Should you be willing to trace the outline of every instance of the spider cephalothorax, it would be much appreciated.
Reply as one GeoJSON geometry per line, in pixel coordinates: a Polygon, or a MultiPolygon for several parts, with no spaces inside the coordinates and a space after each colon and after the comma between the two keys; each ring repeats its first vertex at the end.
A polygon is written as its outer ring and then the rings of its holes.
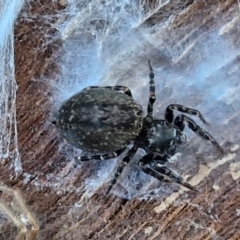
{"type": "Polygon", "coordinates": [[[213,137],[199,126],[190,118],[183,114],[181,114],[174,118],[173,110],[192,115],[197,116],[205,123],[207,123],[199,111],[182,106],[178,104],[171,104],[166,109],[164,119],[157,119],[153,117],[153,105],[155,101],[155,95],[154,74],[149,60],[149,86],[150,93],[147,111],[147,115],[143,118],[142,113],[142,107],[132,97],[131,91],[126,86],[110,86],[102,87],[92,86],[84,89],[67,100],[60,108],[53,123],[55,124],[64,138],[74,146],[81,149],[86,152],[98,154],[91,156],[85,155],[76,157],[76,161],[101,160],[111,159],[120,155],[131,142],[134,146],[128,151],[127,155],[123,158],[122,163],[118,168],[107,192],[109,192],[123,170],[124,166],[128,163],[139,148],[145,149],[146,153],[138,162],[143,172],[152,176],[161,181],[177,183],[195,191],[195,188],[183,180],[183,178],[173,171],[164,165],[174,153],[177,146],[186,142],[187,137],[183,131],[186,123],[190,129],[203,139],[209,141],[221,151],[224,151],[213,137]]]}

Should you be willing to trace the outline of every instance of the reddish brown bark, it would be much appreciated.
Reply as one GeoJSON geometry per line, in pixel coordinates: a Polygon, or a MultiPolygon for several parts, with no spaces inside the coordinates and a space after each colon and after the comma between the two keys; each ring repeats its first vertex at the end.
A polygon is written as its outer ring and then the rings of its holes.
{"type": "MultiPolygon", "coordinates": [[[[198,185],[199,194],[191,194],[187,196],[181,192],[169,193],[163,198],[151,200],[125,200],[113,195],[106,197],[104,193],[105,185],[90,199],[83,198],[84,180],[94,172],[94,164],[86,163],[86,167],[73,171],[73,163],[59,154],[57,133],[50,123],[49,116],[51,109],[51,90],[49,86],[49,81],[54,82],[59,73],[57,61],[61,53],[61,39],[52,40],[47,38],[48,34],[53,36],[56,30],[52,28],[52,24],[59,19],[57,13],[64,7],[44,0],[38,2],[33,1],[24,7],[15,25],[15,54],[16,76],[19,88],[17,94],[17,115],[19,139],[19,147],[23,169],[23,174],[13,179],[8,177],[14,175],[8,162],[1,166],[1,182],[12,188],[20,190],[30,210],[37,217],[40,227],[38,239],[144,239],[152,240],[157,239],[226,239],[233,240],[240,239],[240,208],[238,148],[233,149],[233,141],[223,146],[229,151],[224,158],[216,160],[216,166],[208,167],[202,163],[192,172],[199,176],[206,175],[198,185]],[[65,180],[54,189],[54,182],[60,179],[65,180]],[[52,15],[50,22],[46,22],[43,16],[52,15]],[[73,206],[79,201],[85,207],[79,208],[73,206]],[[50,173],[57,178],[53,179],[46,178],[50,173]],[[33,21],[29,21],[34,14],[38,17],[33,21]],[[25,177],[26,172],[31,178],[25,177]]],[[[181,47],[185,46],[213,30],[222,31],[223,36],[229,40],[233,46],[239,47],[240,31],[239,8],[236,0],[219,1],[219,0],[207,1],[199,0],[190,4],[183,9],[178,7],[178,2],[172,1],[145,22],[142,26],[149,27],[170,17],[172,10],[179,16],[169,25],[169,29],[161,39],[171,42],[173,48],[178,48],[177,43],[181,41],[181,47]]],[[[190,53],[175,59],[174,67],[187,69],[192,59],[201,59],[201,53],[194,51],[194,46],[190,53]]],[[[17,232],[15,226],[8,221],[4,221],[1,227],[0,239],[13,239],[17,232]]],[[[229,126],[230,130],[223,129],[225,136],[234,141],[235,145],[240,143],[240,138],[228,136],[233,132],[237,137],[239,122],[234,123],[234,117],[229,126]]],[[[235,58],[227,67],[235,70],[229,72],[228,78],[238,78],[235,71],[239,71],[239,58],[235,58]]],[[[191,150],[193,155],[197,148],[191,150]]],[[[199,180],[193,179],[193,183],[199,180]]]]}

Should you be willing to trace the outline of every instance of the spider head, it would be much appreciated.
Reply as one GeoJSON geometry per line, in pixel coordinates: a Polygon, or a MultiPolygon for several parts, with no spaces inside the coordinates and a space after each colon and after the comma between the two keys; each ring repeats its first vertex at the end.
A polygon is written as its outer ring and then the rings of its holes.
{"type": "Polygon", "coordinates": [[[167,123],[163,120],[160,120],[154,119],[148,131],[148,138],[149,144],[148,149],[149,147],[150,151],[157,153],[155,154],[172,156],[175,154],[177,146],[178,146],[187,142],[187,135],[172,125],[167,123]]]}

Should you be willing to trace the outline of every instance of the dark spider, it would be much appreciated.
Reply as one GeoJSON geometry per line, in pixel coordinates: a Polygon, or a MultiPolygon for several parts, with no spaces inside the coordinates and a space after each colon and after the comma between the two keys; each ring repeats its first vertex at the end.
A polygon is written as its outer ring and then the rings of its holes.
{"type": "Polygon", "coordinates": [[[130,143],[133,143],[133,147],[129,150],[119,166],[107,191],[108,193],[116,182],[123,169],[130,161],[138,148],[145,149],[146,155],[141,158],[138,163],[143,172],[165,182],[174,182],[184,186],[189,189],[196,191],[196,189],[175,172],[165,166],[165,164],[175,152],[177,146],[186,142],[187,137],[183,131],[186,123],[190,129],[203,139],[209,141],[223,153],[223,150],[216,140],[199,126],[190,118],[182,114],[178,115],[174,120],[174,110],[199,117],[203,123],[207,123],[201,113],[194,109],[188,108],[178,104],[172,104],[167,107],[165,113],[165,119],[157,119],[153,117],[153,105],[155,101],[155,96],[154,73],[149,60],[149,86],[150,93],[146,117],[142,118],[142,107],[132,97],[131,91],[126,86],[108,86],[104,87],[92,86],[84,89],[67,100],[60,108],[55,119],[54,123],[64,138],[74,146],[81,149],[86,152],[96,153],[97,155],[90,156],[86,155],[76,157],[76,161],[103,160],[114,158],[120,155],[130,143]]]}

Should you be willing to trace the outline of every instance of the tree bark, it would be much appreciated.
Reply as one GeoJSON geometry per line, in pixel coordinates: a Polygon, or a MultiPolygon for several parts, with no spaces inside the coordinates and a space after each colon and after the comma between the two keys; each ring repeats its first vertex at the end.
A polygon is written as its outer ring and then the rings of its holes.
{"type": "MultiPolygon", "coordinates": [[[[217,151],[206,143],[199,144],[200,140],[194,135],[182,150],[182,155],[173,166],[177,172],[190,177],[188,181],[198,189],[200,193],[193,193],[167,183],[159,185],[163,188],[162,194],[156,196],[149,194],[136,197],[117,193],[122,186],[118,183],[109,196],[104,195],[109,182],[101,184],[93,194],[87,194],[85,181],[97,173],[98,163],[87,162],[78,167],[58,151],[62,140],[51,123],[52,105],[52,90],[51,85],[58,84],[58,78],[61,71],[58,64],[63,51],[61,39],[58,35],[58,30],[53,27],[57,21],[61,21],[59,13],[66,7],[57,2],[41,0],[30,2],[23,7],[15,26],[15,62],[18,87],[17,98],[17,114],[19,147],[23,171],[20,176],[16,176],[8,161],[1,165],[1,183],[20,191],[29,209],[38,221],[40,229],[37,239],[145,239],[149,240],[178,239],[224,239],[235,240],[240,239],[240,204],[239,181],[240,174],[239,153],[239,98],[233,99],[224,109],[221,102],[211,102],[205,113],[211,115],[212,109],[221,115],[225,113],[226,123],[216,125],[213,121],[208,130],[218,139],[227,153],[219,158],[217,151]]],[[[151,37],[147,44],[154,68],[161,64],[175,73],[188,72],[201,61],[204,61],[205,53],[199,51],[204,38],[212,34],[226,40],[230,49],[239,49],[240,29],[239,5],[237,0],[213,1],[196,0],[198,1],[170,1],[137,27],[150,29],[157,25],[168,24],[164,31],[150,32],[151,37]],[[175,56],[167,56],[166,49],[162,48],[161,42],[167,42],[167,46],[179,53],[175,56]]],[[[239,82],[239,53],[232,60],[219,67],[226,75],[226,82],[239,82]]],[[[171,84],[157,95],[161,99],[154,105],[155,109],[164,109],[171,101],[171,93],[175,88],[171,84]]],[[[0,239],[14,239],[17,233],[16,226],[8,220],[2,222],[0,239]]],[[[203,100],[200,95],[189,96],[188,106],[192,107],[203,100]]],[[[138,86],[139,91],[147,96],[148,86],[138,86]]],[[[157,79],[162,82],[157,70],[155,73],[156,91],[159,91],[157,79]]],[[[216,54],[217,40],[207,51],[213,50],[212,55],[216,54]]],[[[145,183],[158,184],[157,180],[148,178],[145,183]]],[[[117,85],[128,85],[128,79],[124,79],[117,85]]],[[[148,78],[147,66],[141,73],[148,78]]],[[[219,68],[213,74],[216,81],[219,68]]],[[[146,106],[146,102],[138,98],[139,102],[146,106]]],[[[127,172],[123,181],[128,182],[127,172]]],[[[235,88],[239,95],[239,84],[235,88]]],[[[131,70],[138,66],[131,64],[131,70]]]]}

